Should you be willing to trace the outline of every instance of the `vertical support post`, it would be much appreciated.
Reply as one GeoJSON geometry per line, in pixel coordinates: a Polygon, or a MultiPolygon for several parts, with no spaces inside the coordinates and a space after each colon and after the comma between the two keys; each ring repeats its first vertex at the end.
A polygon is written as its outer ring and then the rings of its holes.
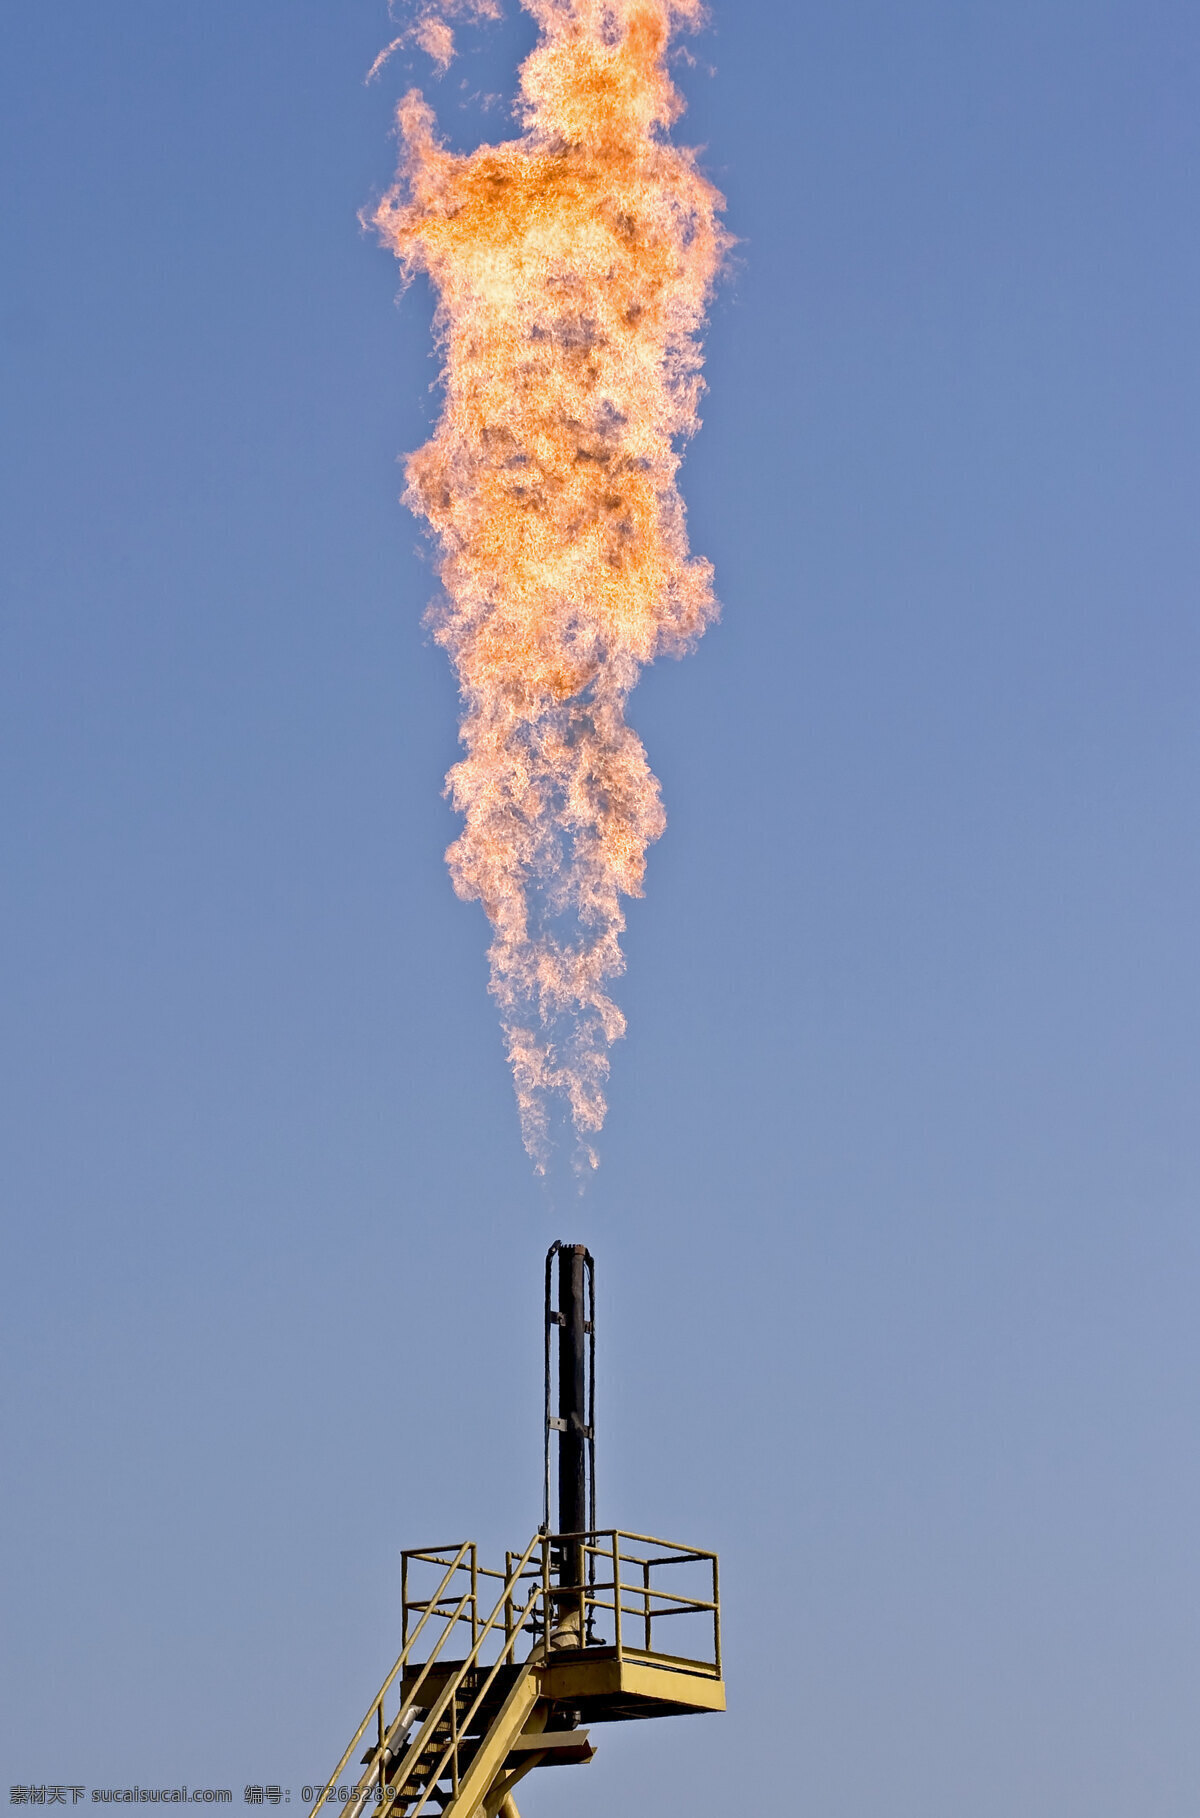
{"type": "Polygon", "coordinates": [[[644,1620],[645,1634],[645,1652],[652,1653],[652,1623],[651,1584],[650,1580],[651,1568],[649,1558],[642,1560],[643,1572],[644,1620]]]}
{"type": "Polygon", "coordinates": [[[408,1599],[408,1577],[409,1563],[407,1554],[402,1552],[401,1580],[402,1600],[402,1649],[407,1643],[407,1633],[409,1608],[408,1599]]]}
{"type": "Polygon", "coordinates": [[[714,1638],[714,1661],[717,1677],[720,1678],[722,1673],[720,1627],[719,1584],[719,1568],[717,1555],[713,1554],[712,1559],[712,1587],[714,1638]]]}

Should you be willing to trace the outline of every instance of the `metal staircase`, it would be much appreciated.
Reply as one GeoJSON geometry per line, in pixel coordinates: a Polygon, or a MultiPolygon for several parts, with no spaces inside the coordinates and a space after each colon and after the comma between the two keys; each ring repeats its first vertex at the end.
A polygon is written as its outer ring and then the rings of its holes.
{"type": "Polygon", "coordinates": [[[479,1569],[474,1545],[422,1550],[404,1556],[405,1638],[403,1649],[312,1810],[314,1815],[333,1798],[345,1800],[345,1818],[357,1818],[370,1807],[378,1818],[419,1818],[422,1813],[449,1813],[454,1818],[484,1810],[489,1818],[502,1809],[503,1798],[488,1806],[487,1796],[512,1747],[525,1729],[539,1697],[533,1657],[515,1667],[515,1649],[541,1593],[535,1585],[518,1612],[513,1601],[538,1541],[533,1541],[511,1569],[493,1611],[481,1623],[479,1615],[479,1569]],[[408,1573],[411,1560],[433,1559],[445,1567],[440,1581],[409,1635],[408,1573]],[[361,1741],[374,1733],[362,1763],[368,1771],[346,1798],[341,1778],[361,1741]],[[445,1660],[445,1645],[464,1623],[469,1626],[473,1644],[464,1659],[445,1660]],[[386,1713],[390,1696],[399,1708],[389,1723],[386,1713]]]}

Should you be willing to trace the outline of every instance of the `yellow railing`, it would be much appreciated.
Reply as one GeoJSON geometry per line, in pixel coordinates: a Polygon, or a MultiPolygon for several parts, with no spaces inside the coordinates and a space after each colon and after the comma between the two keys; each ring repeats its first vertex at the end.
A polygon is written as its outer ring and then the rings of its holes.
{"type": "Polygon", "coordinates": [[[611,1618],[612,1642],[618,1658],[635,1655],[662,1664],[721,1677],[721,1654],[718,1555],[622,1530],[603,1530],[583,1537],[586,1564],[584,1597],[585,1633],[591,1635],[607,1616],[611,1618]],[[703,1635],[703,1647],[694,1652],[655,1644],[654,1625],[670,1617],[694,1618],[691,1627],[703,1635]],[[689,1566],[696,1568],[706,1594],[666,1588],[661,1580],[669,1574],[674,1585],[684,1582],[674,1574],[689,1566]]]}
{"type": "Polygon", "coordinates": [[[479,1566],[474,1546],[412,1549],[402,1555],[403,1639],[416,1638],[419,1626],[437,1615],[451,1628],[470,1628],[473,1646],[478,1638],[480,1579],[504,1582],[504,1641],[513,1640],[524,1629],[532,1646],[539,1644],[549,1622],[552,1652],[560,1653],[566,1644],[560,1622],[567,1604],[581,1612],[576,1643],[585,1650],[607,1648],[619,1658],[637,1657],[719,1678],[721,1671],[718,1558],[714,1553],[623,1530],[596,1530],[576,1535],[541,1535],[527,1548],[525,1568],[513,1575],[514,1554],[507,1555],[505,1572],[479,1566]],[[578,1545],[583,1561],[582,1586],[564,1588],[555,1583],[555,1566],[565,1544],[578,1545]],[[669,1617],[691,1618],[692,1646],[662,1646],[661,1623],[669,1617]],[[431,1596],[412,1595],[413,1567],[442,1571],[442,1579],[431,1596]],[[530,1611],[518,1618],[515,1608],[520,1584],[536,1585],[539,1592],[530,1611]],[[684,1589],[684,1573],[689,1566],[703,1584],[684,1589]]]}

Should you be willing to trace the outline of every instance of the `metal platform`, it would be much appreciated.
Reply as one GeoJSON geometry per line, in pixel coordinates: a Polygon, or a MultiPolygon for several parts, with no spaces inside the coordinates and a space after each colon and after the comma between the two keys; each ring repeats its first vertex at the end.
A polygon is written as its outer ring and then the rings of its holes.
{"type": "MultiPolygon", "coordinates": [[[[582,1725],[725,1710],[724,1684],[714,1674],[695,1671],[695,1664],[631,1651],[618,1655],[615,1648],[598,1647],[558,1652],[536,1662],[540,1695],[548,1704],[572,1709],[582,1725]]],[[[422,1697],[436,1698],[453,1678],[472,1688],[482,1682],[483,1674],[466,1674],[464,1660],[440,1662],[426,1674],[416,1666],[406,1675],[400,1694],[402,1703],[413,1702],[419,1682],[422,1697]]],[[[500,1670],[481,1709],[482,1716],[490,1704],[499,1705],[521,1669],[509,1666],[500,1670]]]]}
{"type": "Polygon", "coordinates": [[[598,1648],[553,1656],[541,1673],[543,1695],[554,1702],[578,1707],[583,1722],[595,1723],[702,1713],[725,1710],[725,1688],[718,1675],[697,1672],[692,1664],[630,1651],[618,1656],[615,1650],[598,1648]]]}
{"type": "Polygon", "coordinates": [[[537,1535],[520,1555],[508,1554],[504,1572],[480,1565],[475,1544],[414,1549],[402,1554],[403,1628],[401,1653],[312,1812],[315,1817],[333,1793],[345,1818],[421,1818],[511,1818],[513,1787],[536,1767],[587,1763],[596,1752],[587,1725],[721,1711],[726,1707],[721,1671],[718,1572],[715,1554],[615,1529],[566,1535],[537,1535]],[[341,1777],[365,1739],[362,1774],[348,1797],[341,1777]],[[661,1624],[671,1617],[672,1651],[656,1645],[661,1624]],[[579,1579],[563,1582],[562,1559],[578,1562],[579,1579]]]}

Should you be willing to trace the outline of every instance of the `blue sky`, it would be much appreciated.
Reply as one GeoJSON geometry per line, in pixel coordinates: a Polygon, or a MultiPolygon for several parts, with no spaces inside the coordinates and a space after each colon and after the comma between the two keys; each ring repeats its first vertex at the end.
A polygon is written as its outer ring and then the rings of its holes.
{"type": "MultiPolygon", "coordinates": [[[[395,466],[433,421],[428,305],[355,221],[391,177],[390,110],[409,70],[361,79],[392,28],[377,0],[12,0],[4,33],[2,827],[4,1342],[4,1779],[104,1784],[321,1780],[395,1653],[401,1546],[467,1535],[496,1552],[525,1542],[539,1516],[540,1257],[555,1236],[591,1243],[600,1275],[600,1518],[722,1550],[730,1714],[611,1733],[589,1771],[529,1786],[525,1816],[790,1811],[840,1818],[1191,1818],[1200,1795],[1198,896],[1200,305],[1200,19],[1182,0],[928,0],[721,4],[695,52],[681,137],[702,144],[742,245],[712,314],[705,423],[683,473],[694,546],[714,559],[725,616],[693,656],[647,674],[630,707],[662,782],[670,824],[633,910],[602,1167],[583,1200],[531,1179],[486,984],[484,918],[453,897],[441,857],[455,824],[439,788],[456,749],[453,684],[419,622],[434,583],[395,466]]],[[[506,129],[471,97],[507,91],[529,31],[510,11],[430,93],[456,143],[506,129]]]]}

